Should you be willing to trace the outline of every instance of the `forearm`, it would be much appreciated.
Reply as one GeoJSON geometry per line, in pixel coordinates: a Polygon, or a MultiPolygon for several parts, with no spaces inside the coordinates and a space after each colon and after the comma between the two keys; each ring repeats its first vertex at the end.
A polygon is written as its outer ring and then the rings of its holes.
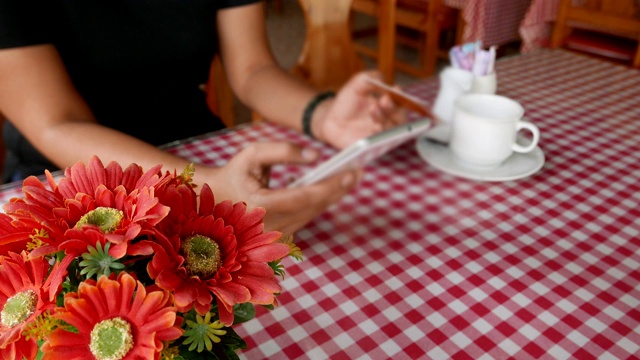
{"type": "Polygon", "coordinates": [[[240,100],[267,120],[289,127],[298,131],[302,131],[301,120],[304,109],[310,101],[318,92],[303,81],[292,76],[275,64],[271,66],[265,66],[251,73],[244,83],[243,88],[238,91],[240,100]]]}
{"type": "MultiPolygon", "coordinates": [[[[179,174],[190,164],[188,160],[174,155],[133,137],[95,123],[85,122],[68,122],[53,126],[41,132],[36,143],[37,149],[57,166],[63,169],[71,166],[80,161],[87,163],[91,156],[97,155],[105,165],[112,161],[119,163],[123,168],[133,163],[140,165],[144,171],[159,164],[163,165],[163,171],[175,171],[179,174]]],[[[214,176],[219,169],[196,165],[194,181],[200,189],[204,182],[211,184],[214,176]]],[[[222,193],[224,184],[219,184],[222,193]]]]}
{"type": "Polygon", "coordinates": [[[246,105],[266,119],[300,131],[301,127],[300,121],[305,107],[318,91],[303,81],[293,76],[286,70],[281,68],[272,55],[265,30],[264,20],[265,16],[261,3],[219,11],[218,24],[220,39],[221,53],[226,72],[236,96],[246,105]],[[244,24],[240,28],[236,24],[244,24]]]}

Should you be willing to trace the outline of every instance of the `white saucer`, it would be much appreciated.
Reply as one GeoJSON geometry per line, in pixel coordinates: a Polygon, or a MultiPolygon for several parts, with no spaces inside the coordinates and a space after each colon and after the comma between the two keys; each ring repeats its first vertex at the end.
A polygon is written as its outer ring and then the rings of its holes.
{"type": "Polygon", "coordinates": [[[435,168],[450,174],[468,179],[484,181],[506,181],[520,179],[532,175],[543,167],[545,160],[544,152],[537,146],[529,153],[514,153],[502,164],[498,168],[490,169],[477,169],[468,167],[461,164],[455,159],[453,154],[448,146],[428,140],[423,137],[416,138],[416,148],[421,157],[428,163],[435,168]]]}

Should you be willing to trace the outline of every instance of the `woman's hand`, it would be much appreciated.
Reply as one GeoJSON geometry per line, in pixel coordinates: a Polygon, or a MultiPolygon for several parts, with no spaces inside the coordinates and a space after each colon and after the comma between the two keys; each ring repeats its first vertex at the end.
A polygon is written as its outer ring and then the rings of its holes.
{"type": "Polygon", "coordinates": [[[242,201],[246,202],[249,208],[262,207],[266,209],[265,221],[265,230],[277,230],[287,234],[295,232],[321,213],[332,204],[337,202],[346,194],[354,188],[361,175],[361,170],[345,172],[313,185],[293,188],[272,189],[268,188],[270,166],[280,163],[311,163],[317,159],[318,155],[313,149],[303,149],[291,143],[281,142],[264,142],[251,144],[236,155],[223,167],[215,173],[215,178],[210,184],[216,196],[216,202],[229,199],[235,202],[242,201]]]}
{"type": "Polygon", "coordinates": [[[388,94],[384,94],[371,83],[367,78],[372,78],[380,80],[380,74],[376,71],[365,71],[355,75],[343,86],[334,99],[323,102],[316,110],[312,123],[312,131],[315,137],[337,148],[342,149],[363,138],[406,122],[406,110],[397,106],[388,94]]]}

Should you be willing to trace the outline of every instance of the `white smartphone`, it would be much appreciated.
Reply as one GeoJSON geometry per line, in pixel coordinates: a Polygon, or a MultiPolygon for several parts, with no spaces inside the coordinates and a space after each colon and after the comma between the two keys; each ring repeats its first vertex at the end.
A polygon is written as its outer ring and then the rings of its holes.
{"type": "Polygon", "coordinates": [[[378,158],[394,148],[411,139],[413,139],[427,131],[432,125],[431,119],[426,118],[418,121],[406,123],[366,138],[362,139],[341,151],[288,185],[288,188],[315,183],[349,168],[363,167],[370,162],[378,158]]]}

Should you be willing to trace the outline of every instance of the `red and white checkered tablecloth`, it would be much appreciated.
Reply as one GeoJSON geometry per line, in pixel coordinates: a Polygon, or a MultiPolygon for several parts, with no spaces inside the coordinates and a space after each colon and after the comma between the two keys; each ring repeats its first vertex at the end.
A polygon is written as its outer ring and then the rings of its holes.
{"type": "MultiPolygon", "coordinates": [[[[257,317],[235,329],[249,344],[240,357],[247,359],[640,359],[640,71],[559,50],[540,50],[520,56],[502,58],[497,64],[498,92],[522,103],[526,110],[525,117],[541,128],[540,145],[547,159],[541,171],[525,179],[503,182],[479,182],[448,175],[431,167],[419,157],[412,142],[401,146],[369,166],[361,183],[353,192],[298,232],[294,239],[304,252],[304,261],[287,260],[280,305],[271,311],[259,309],[257,317]]],[[[243,126],[179,145],[170,151],[202,164],[221,165],[249,141],[288,140],[319,147],[327,157],[335,151],[288,130],[265,122],[243,126]]],[[[435,98],[439,82],[434,78],[407,87],[408,91],[430,102],[435,98]]],[[[288,177],[300,174],[302,170],[283,166],[273,169],[274,186],[281,186],[288,177]]]]}
{"type": "Polygon", "coordinates": [[[462,10],[462,18],[465,22],[464,31],[462,35],[462,39],[464,43],[481,40],[486,48],[493,45],[504,45],[511,42],[520,40],[519,26],[532,0],[444,0],[444,5],[462,10]]]}

